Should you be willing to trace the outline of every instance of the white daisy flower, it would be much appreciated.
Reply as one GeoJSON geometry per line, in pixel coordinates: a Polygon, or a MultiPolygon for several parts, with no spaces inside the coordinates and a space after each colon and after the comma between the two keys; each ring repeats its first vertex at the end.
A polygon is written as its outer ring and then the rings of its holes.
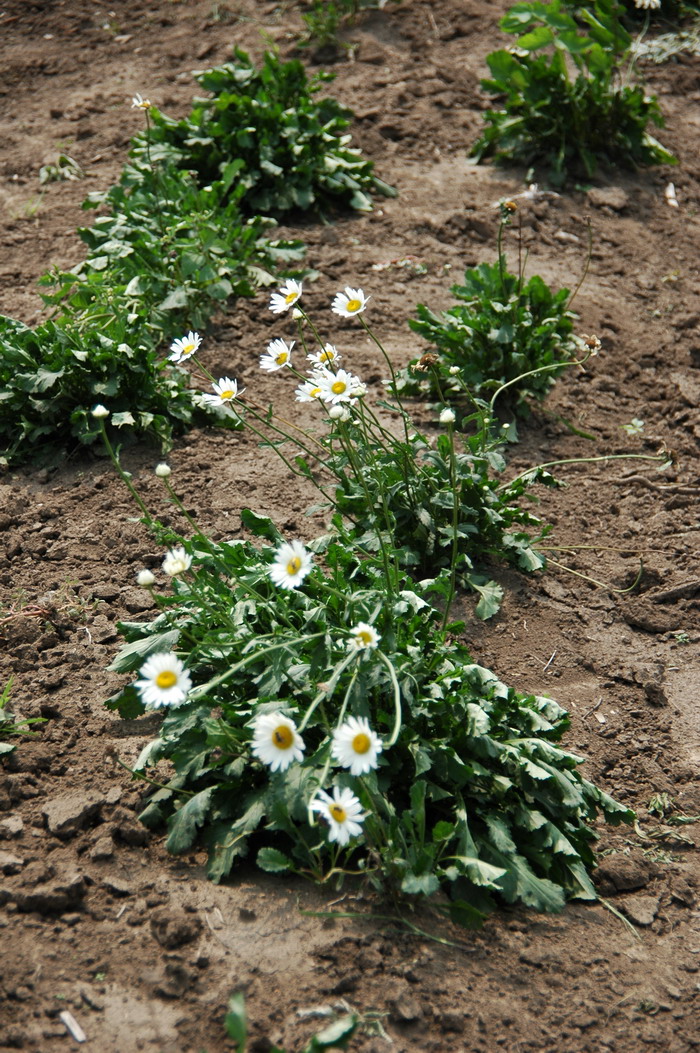
{"type": "Polygon", "coordinates": [[[358,378],[340,368],[336,373],[326,370],[320,370],[316,375],[321,392],[322,401],[333,404],[351,401],[353,394],[360,382],[358,378]]]}
{"type": "Polygon", "coordinates": [[[137,108],[141,109],[146,110],[150,109],[152,104],[149,99],[145,99],[137,92],[132,98],[132,108],[137,108]]]}
{"type": "Polygon", "coordinates": [[[186,336],[174,340],[170,347],[171,354],[169,356],[169,361],[178,362],[186,360],[196,353],[201,344],[201,339],[197,332],[189,331],[186,336]]]}
{"type": "Polygon", "coordinates": [[[454,411],[448,408],[446,408],[441,411],[439,418],[439,423],[443,425],[450,425],[455,423],[456,417],[454,411]]]}
{"type": "Polygon", "coordinates": [[[284,589],[293,589],[298,587],[311,570],[313,565],[312,557],[300,541],[296,540],[289,543],[282,543],[276,552],[275,559],[269,570],[269,575],[274,584],[284,589]]]}
{"type": "Polygon", "coordinates": [[[154,470],[155,475],[159,478],[168,478],[171,474],[171,468],[167,463],[163,462],[158,464],[154,470]]]}
{"type": "Polygon", "coordinates": [[[162,569],[168,576],[175,577],[185,572],[190,568],[192,561],[192,556],[187,553],[183,546],[177,546],[167,552],[162,564],[162,569]]]}
{"type": "Polygon", "coordinates": [[[276,314],[284,313],[298,301],[302,294],[302,283],[292,279],[288,279],[281,287],[279,292],[271,294],[269,309],[276,314]]]}
{"type": "Polygon", "coordinates": [[[362,809],[359,799],[347,788],[342,789],[334,787],[332,797],[323,790],[319,790],[316,798],[311,803],[312,810],[318,812],[329,824],[329,841],[335,841],[341,846],[347,845],[351,837],[359,836],[362,832],[361,825],[367,815],[362,809]]]}
{"type": "Polygon", "coordinates": [[[237,381],[226,377],[219,379],[218,383],[213,383],[214,395],[207,393],[202,394],[202,399],[205,404],[215,407],[229,406],[239,394],[242,394],[245,389],[239,391],[237,381]]]}
{"type": "Polygon", "coordinates": [[[311,402],[320,398],[321,394],[321,389],[316,378],[312,376],[311,378],[300,385],[296,390],[295,395],[296,401],[303,402],[311,402]]]}
{"type": "Polygon", "coordinates": [[[351,636],[348,642],[348,650],[376,649],[381,638],[373,626],[367,623],[361,622],[350,630],[351,636]]]}
{"type": "Polygon", "coordinates": [[[144,587],[151,587],[155,582],[155,576],[149,569],[144,569],[137,573],[136,581],[139,586],[144,587]]]}
{"type": "Polygon", "coordinates": [[[352,776],[359,776],[365,774],[378,766],[378,756],[382,749],[382,743],[378,735],[372,731],[367,720],[363,718],[350,717],[334,731],[331,751],[333,759],[341,766],[349,769],[352,776]]]}
{"type": "Polygon", "coordinates": [[[292,720],[278,712],[258,715],[253,726],[253,738],[252,749],[253,755],[273,771],[284,771],[295,761],[302,762],[305,745],[292,720]]]}
{"type": "Polygon", "coordinates": [[[337,293],[332,303],[331,307],[332,311],[342,317],[352,317],[364,311],[368,302],[371,297],[365,297],[363,290],[353,288],[346,286],[344,292],[337,293]]]}
{"type": "Polygon", "coordinates": [[[159,653],[150,656],[140,670],[140,680],[136,681],[135,685],[145,706],[150,709],[181,705],[185,701],[192,686],[191,679],[179,658],[174,653],[159,653]]]}
{"type": "Polygon", "coordinates": [[[307,359],[316,366],[320,366],[326,368],[333,366],[340,361],[341,356],[333,344],[326,343],[321,351],[307,355],[307,359]]]}
{"type": "Polygon", "coordinates": [[[91,414],[94,418],[99,419],[103,419],[109,417],[110,411],[106,407],[101,404],[98,404],[92,409],[91,414]]]}
{"type": "Polygon", "coordinates": [[[270,342],[267,349],[267,354],[260,356],[260,367],[267,371],[274,372],[286,366],[291,366],[291,352],[294,346],[295,340],[288,344],[282,339],[278,338],[270,342]]]}

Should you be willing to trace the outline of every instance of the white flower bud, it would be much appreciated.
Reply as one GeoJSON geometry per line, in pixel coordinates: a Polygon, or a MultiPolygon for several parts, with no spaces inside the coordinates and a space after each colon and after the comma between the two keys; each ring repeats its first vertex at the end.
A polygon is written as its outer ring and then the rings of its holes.
{"type": "Polygon", "coordinates": [[[149,569],[142,569],[137,575],[137,582],[139,586],[148,587],[154,584],[155,580],[154,574],[149,569]]]}
{"type": "Polygon", "coordinates": [[[439,420],[440,424],[445,425],[450,425],[455,423],[456,417],[454,411],[448,408],[442,410],[440,414],[439,420]]]}
{"type": "Polygon", "coordinates": [[[337,404],[331,407],[329,411],[329,416],[332,420],[336,420],[344,422],[350,420],[351,416],[350,410],[345,405],[337,404]]]}
{"type": "Polygon", "coordinates": [[[294,308],[292,312],[292,316],[293,320],[299,320],[303,317],[303,313],[299,308],[294,308]]]}
{"type": "Polygon", "coordinates": [[[453,375],[458,375],[461,371],[460,367],[455,365],[454,365],[449,368],[449,374],[455,376],[453,375]]]}
{"type": "Polygon", "coordinates": [[[95,406],[91,412],[93,417],[97,419],[103,419],[109,417],[110,411],[104,406],[100,404],[95,406]]]}
{"type": "Polygon", "coordinates": [[[155,475],[160,478],[168,478],[171,474],[171,470],[170,466],[166,463],[161,463],[156,466],[155,471],[155,475]]]}

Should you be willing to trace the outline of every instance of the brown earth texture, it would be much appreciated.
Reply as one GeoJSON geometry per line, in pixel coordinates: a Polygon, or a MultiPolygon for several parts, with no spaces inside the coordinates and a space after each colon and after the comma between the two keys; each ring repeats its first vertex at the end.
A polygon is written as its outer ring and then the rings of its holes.
{"type": "MultiPolygon", "coordinates": [[[[408,915],[414,929],[390,921],[362,887],[324,888],[243,867],[218,887],[206,880],[201,852],[175,858],[136,819],[144,794],[127,770],[159,722],[156,716],[122,721],[102,704],[126,679],[105,671],[121,644],[115,622],[150,617],[150,597],[134,580],[143,565],[158,569],[162,556],[105,459],[76,451],[54,467],[13,470],[0,479],[0,686],[13,677],[12,704],[18,717],[46,719],[0,766],[0,1048],[52,1052],[78,1047],[61,1014],[70,1013],[86,1035],[85,1048],[109,1052],[208,1053],[235,1048],[222,1027],[229,995],[245,992],[253,1050],[297,1050],[334,1014],[353,1009],[367,1020],[350,1045],[358,1051],[685,1052],[700,1047],[700,866],[695,848],[700,832],[699,520],[700,368],[700,57],[683,52],[664,64],[639,66],[667,121],[658,138],[679,157],[678,167],[603,174],[592,182],[519,202],[527,267],[554,287],[575,286],[585,266],[588,216],[594,233],[591,266],[576,300],[577,332],[599,334],[603,353],[559,379],[545,403],[535,408],[509,455],[509,473],[556,459],[599,458],[555,469],[564,488],[542,492],[539,515],[553,527],[547,572],[528,577],[496,568],[507,598],[494,620],[478,622],[470,598],[458,603],[474,659],[523,692],[551,694],[573,719],[563,745],[585,756],[584,774],[637,812],[637,825],[599,830],[599,903],[572,903],[558,916],[503,908],[476,933],[446,925],[426,907],[408,915]],[[671,451],[672,465],[606,457],[671,451]],[[679,207],[670,206],[664,191],[672,179],[679,207]],[[635,417],[645,423],[639,435],[624,429],[635,417]],[[362,917],[323,917],[333,910],[362,917]]],[[[399,366],[428,348],[406,325],[419,301],[444,310],[466,266],[494,260],[499,200],[527,190],[526,172],[469,163],[466,154],[483,127],[485,55],[508,42],[497,26],[506,0],[405,0],[365,14],[346,32],[353,49],[338,56],[328,93],[354,109],[353,140],[399,196],[376,201],[374,212],[281,228],[308,245],[309,309],[320,311],[346,283],[371,293],[371,321],[399,366]]],[[[5,0],[0,11],[3,74],[0,83],[0,312],[34,325],[44,316],[35,281],[52,266],[71,267],[81,258],[82,199],[116,181],[143,116],[129,104],[137,91],[173,117],[186,114],[197,89],[190,72],[227,61],[235,44],[259,57],[268,46],[291,58],[302,27],[297,4],[247,0],[5,0]],[[83,180],[38,184],[39,168],[63,150],[86,172],[83,180]]],[[[237,534],[242,506],[270,516],[291,536],[313,536],[315,524],[303,516],[311,497],[252,438],[213,429],[189,432],[169,454],[174,482],[187,507],[216,539],[237,534]]],[[[204,345],[208,367],[279,399],[280,378],[259,373],[258,355],[283,329],[264,292],[217,315],[204,345]]],[[[336,336],[377,395],[382,371],[359,327],[342,322],[336,336]]],[[[144,443],[125,450],[125,464],[151,502],[163,493],[152,471],[160,452],[144,443]]],[[[514,224],[505,235],[508,253],[516,252],[514,224]]],[[[418,404],[426,428],[436,415],[418,404]]]]}

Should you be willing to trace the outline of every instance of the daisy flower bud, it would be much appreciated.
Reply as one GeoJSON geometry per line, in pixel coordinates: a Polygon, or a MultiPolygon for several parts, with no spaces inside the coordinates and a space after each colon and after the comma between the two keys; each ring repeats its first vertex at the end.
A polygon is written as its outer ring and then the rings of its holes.
{"type": "Polygon", "coordinates": [[[333,405],[329,411],[329,417],[334,420],[338,420],[342,422],[346,422],[351,419],[351,413],[347,406],[338,404],[339,405],[333,405]]]}
{"type": "Polygon", "coordinates": [[[101,404],[98,404],[92,409],[91,414],[94,418],[99,419],[103,419],[109,417],[110,411],[106,407],[101,404]]]}
{"type": "Polygon", "coordinates": [[[162,565],[162,569],[168,576],[175,577],[185,572],[190,568],[192,561],[192,556],[187,553],[183,546],[177,546],[167,552],[162,565]]]}
{"type": "Polygon", "coordinates": [[[368,302],[371,297],[365,297],[363,290],[353,288],[346,286],[344,292],[337,293],[331,305],[331,310],[339,316],[347,318],[352,317],[363,312],[366,308],[368,302]]]}
{"type": "Polygon", "coordinates": [[[292,319],[298,321],[304,317],[303,312],[299,309],[295,307],[292,311],[292,319]]]}
{"type": "Polygon", "coordinates": [[[378,766],[378,756],[382,749],[382,741],[371,729],[367,720],[363,718],[350,717],[334,730],[331,751],[332,757],[340,766],[349,769],[351,775],[358,776],[365,774],[378,766]]]}
{"type": "Polygon", "coordinates": [[[159,478],[168,478],[171,474],[171,469],[168,464],[163,462],[157,465],[155,469],[155,475],[159,478]]]}
{"type": "Polygon", "coordinates": [[[359,799],[347,788],[342,789],[334,787],[332,797],[321,789],[311,804],[311,809],[321,815],[329,824],[329,841],[335,841],[341,846],[347,845],[351,837],[359,836],[362,832],[362,823],[368,815],[363,810],[359,799]]]}
{"type": "Polygon", "coordinates": [[[450,425],[455,423],[456,417],[454,411],[448,408],[444,408],[440,414],[439,419],[439,423],[443,425],[450,425]]]}
{"type": "Polygon", "coordinates": [[[454,376],[460,374],[461,370],[459,366],[454,365],[450,367],[448,371],[450,375],[454,376]]]}
{"type": "Polygon", "coordinates": [[[135,684],[145,706],[151,709],[182,705],[192,687],[191,679],[179,658],[174,653],[159,653],[150,656],[140,670],[140,679],[135,684]]]}
{"type": "Polygon", "coordinates": [[[254,722],[252,750],[253,755],[273,771],[285,771],[294,761],[302,762],[305,745],[292,720],[278,712],[259,715],[254,722]]]}
{"type": "Polygon", "coordinates": [[[155,576],[149,569],[142,569],[137,575],[136,579],[139,586],[144,587],[151,587],[155,582],[155,576]]]}

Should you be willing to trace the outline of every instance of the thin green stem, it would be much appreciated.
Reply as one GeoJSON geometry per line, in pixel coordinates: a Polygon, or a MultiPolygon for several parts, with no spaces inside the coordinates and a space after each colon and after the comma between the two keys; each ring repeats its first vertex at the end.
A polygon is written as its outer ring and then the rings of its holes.
{"type": "Polygon", "coordinates": [[[497,487],[496,492],[507,489],[519,480],[524,478],[542,469],[559,466],[567,464],[604,462],[623,459],[648,460],[660,463],[668,463],[668,458],[661,457],[654,455],[632,454],[620,454],[616,455],[605,455],[594,457],[567,458],[538,464],[516,475],[512,480],[497,487]]]}
{"type": "Polygon", "coordinates": [[[118,456],[112,446],[107,434],[104,419],[100,417],[99,422],[103,440],[109,456],[119,476],[126,486],[145,518],[147,525],[151,526],[154,522],[145,504],[132,483],[130,474],[122,469],[118,456]]]}
{"type": "Polygon", "coordinates": [[[380,659],[388,668],[393,687],[394,696],[395,718],[394,724],[390,738],[383,744],[387,748],[393,746],[397,740],[402,724],[402,719],[401,696],[400,687],[393,664],[381,651],[377,650],[376,654],[380,659]]]}
{"type": "MultiPolygon", "coordinates": [[[[230,667],[223,673],[204,684],[196,686],[189,694],[189,700],[197,700],[206,695],[209,691],[223,683],[251,662],[277,650],[290,646],[289,639],[275,644],[253,651],[239,662],[230,667]]],[[[320,632],[295,638],[294,643],[295,648],[307,641],[323,637],[326,632],[320,632]]],[[[259,642],[261,637],[254,642],[259,642]]]]}

